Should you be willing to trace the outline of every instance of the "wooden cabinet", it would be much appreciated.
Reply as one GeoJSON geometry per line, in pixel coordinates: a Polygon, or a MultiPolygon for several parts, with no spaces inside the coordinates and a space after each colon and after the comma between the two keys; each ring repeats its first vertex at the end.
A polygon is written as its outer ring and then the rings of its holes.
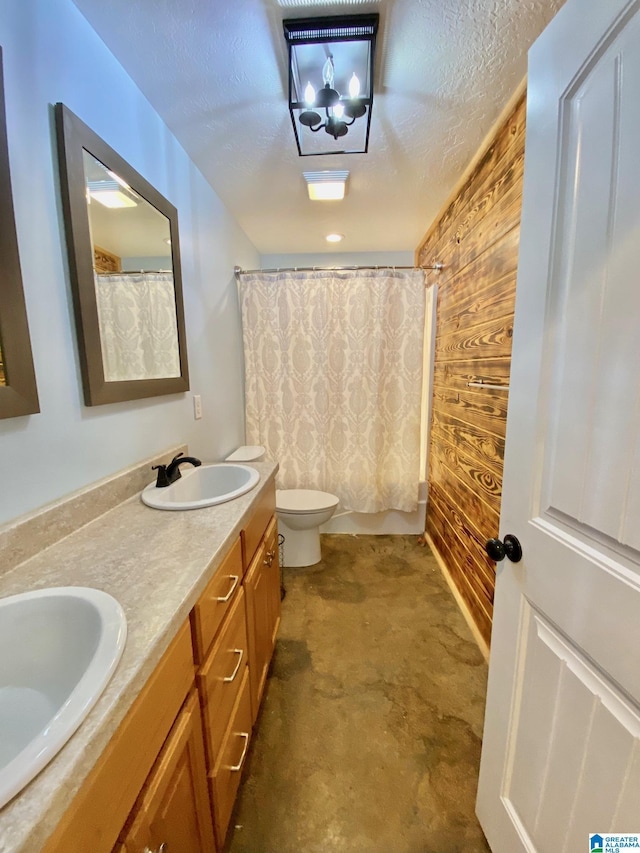
{"type": "Polygon", "coordinates": [[[197,695],[193,691],[179,715],[135,806],[120,845],[115,849],[121,853],[143,853],[162,850],[186,853],[216,853],[208,796],[202,729],[197,695]]]}
{"type": "MultiPolygon", "coordinates": [[[[233,548],[234,561],[224,560],[224,572],[227,577],[244,576],[213,636],[199,639],[200,649],[195,656],[202,661],[196,678],[202,709],[210,791],[216,838],[220,849],[224,843],[242,771],[273,651],[280,612],[280,579],[277,549],[277,532],[273,509],[275,496],[273,489],[264,494],[242,533],[243,555],[233,548]],[[249,554],[252,558],[245,574],[249,554]]],[[[206,591],[193,613],[194,626],[201,617],[203,601],[210,594],[206,591]]],[[[197,639],[202,632],[194,631],[197,639]]]]}
{"type": "Polygon", "coordinates": [[[247,626],[249,645],[250,677],[253,723],[257,716],[275,644],[276,636],[280,620],[280,570],[276,520],[272,517],[261,544],[255,554],[246,574],[244,582],[246,597],[247,626]]]}
{"type": "Polygon", "coordinates": [[[273,485],[262,493],[250,518],[216,570],[190,614],[190,619],[182,626],[44,848],[45,853],[88,851],[92,853],[215,853],[223,847],[268,670],[280,616],[280,580],[275,512],[275,489],[273,485]]]}
{"type": "Polygon", "coordinates": [[[106,748],[84,784],[44,847],[45,853],[69,853],[73,851],[90,851],[96,853],[111,851],[157,757],[194,682],[194,664],[189,623],[184,623],[106,748]]]}

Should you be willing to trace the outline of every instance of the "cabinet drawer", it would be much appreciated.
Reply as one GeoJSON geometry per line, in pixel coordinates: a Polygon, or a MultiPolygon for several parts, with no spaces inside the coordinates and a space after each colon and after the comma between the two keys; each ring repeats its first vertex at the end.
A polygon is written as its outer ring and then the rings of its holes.
{"type": "Polygon", "coordinates": [[[198,686],[202,701],[205,723],[205,737],[211,767],[215,764],[224,735],[237,697],[241,687],[248,660],[248,648],[245,610],[244,591],[240,589],[228,618],[222,629],[197,677],[198,686]]]}
{"type": "Polygon", "coordinates": [[[240,590],[243,572],[241,539],[238,539],[215,573],[192,611],[192,621],[194,640],[194,653],[198,664],[202,663],[213,640],[226,614],[230,609],[237,597],[240,590]]]}
{"type": "Polygon", "coordinates": [[[244,547],[244,568],[248,568],[264,534],[268,524],[275,511],[275,487],[273,484],[266,489],[252,515],[242,532],[244,547]]]}
{"type": "Polygon", "coordinates": [[[245,669],[241,689],[234,708],[230,724],[225,735],[218,760],[209,778],[214,811],[215,829],[219,847],[223,846],[250,740],[252,721],[248,670],[245,669]]]}

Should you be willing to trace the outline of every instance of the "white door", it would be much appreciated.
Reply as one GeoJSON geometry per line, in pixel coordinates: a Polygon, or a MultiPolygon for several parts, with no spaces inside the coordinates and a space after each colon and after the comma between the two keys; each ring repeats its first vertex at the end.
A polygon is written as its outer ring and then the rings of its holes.
{"type": "Polygon", "coordinates": [[[523,213],[500,534],[513,534],[522,542],[523,560],[499,562],[484,737],[477,810],[493,853],[589,852],[589,833],[640,833],[640,0],[569,0],[530,51],[523,213]]]}

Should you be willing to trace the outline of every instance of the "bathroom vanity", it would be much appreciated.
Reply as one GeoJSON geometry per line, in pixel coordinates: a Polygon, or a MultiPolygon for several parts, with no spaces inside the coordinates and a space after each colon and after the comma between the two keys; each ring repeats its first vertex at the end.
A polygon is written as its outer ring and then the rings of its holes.
{"type": "Polygon", "coordinates": [[[0,837],[3,851],[16,851],[134,853],[221,851],[265,685],[280,617],[280,579],[275,514],[274,464],[259,462],[260,484],[251,492],[227,504],[183,513],[164,513],[143,506],[137,497],[128,500],[47,550],[0,580],[0,596],[12,593],[14,584],[38,577],[38,585],[79,584],[103,588],[119,600],[126,611],[130,634],[120,666],[93,711],[52,763],[0,812],[0,837]],[[96,552],[104,555],[98,567],[96,552]]]}

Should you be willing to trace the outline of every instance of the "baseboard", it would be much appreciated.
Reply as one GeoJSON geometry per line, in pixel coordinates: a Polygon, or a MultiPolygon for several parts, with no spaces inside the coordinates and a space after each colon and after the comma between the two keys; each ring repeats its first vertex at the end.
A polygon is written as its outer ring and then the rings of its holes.
{"type": "Polygon", "coordinates": [[[470,610],[467,604],[461,595],[451,576],[444,560],[438,550],[429,534],[425,531],[424,536],[425,540],[429,546],[448,585],[467,623],[478,646],[486,661],[489,661],[490,648],[482,636],[474,620],[470,610]]]}

